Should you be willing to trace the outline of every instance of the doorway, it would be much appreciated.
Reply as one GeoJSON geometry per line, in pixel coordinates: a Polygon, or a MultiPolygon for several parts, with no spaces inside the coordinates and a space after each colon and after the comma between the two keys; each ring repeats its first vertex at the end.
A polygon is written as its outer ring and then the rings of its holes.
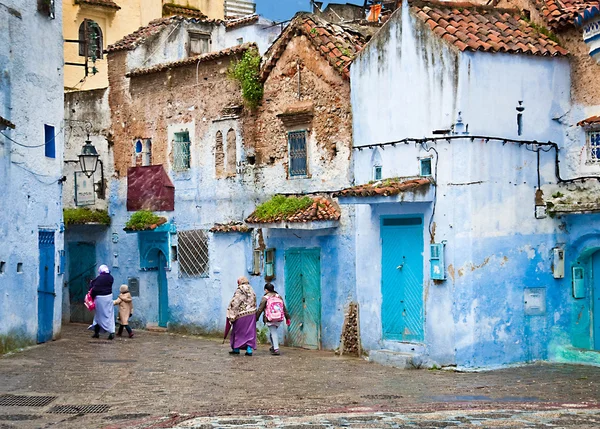
{"type": "Polygon", "coordinates": [[[56,295],[55,290],[55,236],[54,231],[45,231],[41,230],[38,237],[39,253],[39,273],[38,298],[38,326],[37,343],[43,343],[52,339],[53,335],[54,303],[56,295]]]}
{"type": "Polygon", "coordinates": [[[91,323],[93,319],[93,312],[88,311],[84,304],[84,299],[89,289],[90,283],[95,277],[96,257],[96,245],[92,242],[69,242],[68,247],[69,267],[68,271],[69,275],[68,285],[70,302],[70,322],[91,323]]]}

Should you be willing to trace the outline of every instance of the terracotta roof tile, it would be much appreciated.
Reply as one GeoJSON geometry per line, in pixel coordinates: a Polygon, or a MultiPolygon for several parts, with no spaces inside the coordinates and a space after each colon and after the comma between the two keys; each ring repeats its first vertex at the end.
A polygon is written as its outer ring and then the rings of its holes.
{"type": "Polygon", "coordinates": [[[300,13],[293,19],[280,36],[269,49],[265,55],[260,77],[265,81],[289,42],[299,33],[307,37],[318,52],[346,79],[350,78],[349,68],[351,63],[357,54],[367,42],[365,35],[353,28],[331,23],[315,15],[307,13],[300,13]]]}
{"type": "Polygon", "coordinates": [[[414,191],[423,187],[429,186],[433,183],[431,179],[427,178],[391,178],[376,182],[356,186],[342,190],[333,194],[334,197],[363,197],[382,196],[384,197],[391,196],[406,192],[414,191]]]}
{"type": "Polygon", "coordinates": [[[250,231],[251,229],[246,225],[242,222],[231,222],[223,224],[217,223],[210,229],[210,232],[217,233],[245,233],[250,231]]]}
{"type": "Polygon", "coordinates": [[[574,25],[578,18],[584,15],[586,11],[590,12],[595,8],[600,8],[600,1],[594,0],[533,0],[541,15],[546,21],[550,27],[556,30],[561,30],[569,26],[574,25]]]}
{"type": "Polygon", "coordinates": [[[465,3],[427,1],[429,2],[413,1],[411,5],[411,11],[417,18],[428,25],[436,35],[460,50],[515,53],[523,53],[531,55],[549,56],[568,55],[567,51],[547,36],[539,32],[520,16],[519,11],[511,9],[502,9],[465,3]]]}
{"type": "Polygon", "coordinates": [[[259,21],[259,15],[254,14],[244,17],[236,19],[231,19],[226,21],[225,24],[227,30],[231,30],[237,28],[253,24],[259,21]]]}
{"type": "Polygon", "coordinates": [[[171,16],[176,15],[203,19],[208,18],[201,10],[189,7],[166,3],[167,4],[163,4],[163,16],[171,16]]]}
{"type": "Polygon", "coordinates": [[[6,119],[0,116],[0,126],[7,128],[15,129],[15,125],[13,123],[6,119]]]}
{"type": "Polygon", "coordinates": [[[600,125],[600,116],[592,116],[579,122],[578,123],[577,125],[582,127],[587,126],[591,126],[600,125]]]}
{"type": "Polygon", "coordinates": [[[258,49],[254,43],[244,43],[246,44],[239,45],[219,51],[207,53],[172,62],[159,64],[151,67],[135,69],[126,74],[126,77],[132,77],[150,74],[164,71],[170,69],[187,66],[187,65],[214,60],[220,58],[242,53],[249,49],[258,49]]]}
{"type": "Polygon", "coordinates": [[[107,47],[106,51],[107,53],[124,50],[132,50],[143,43],[147,40],[157,35],[167,27],[173,24],[176,24],[185,21],[197,23],[207,23],[220,24],[224,23],[220,20],[211,19],[187,18],[183,16],[173,16],[171,17],[164,17],[151,21],[147,26],[141,27],[137,30],[111,45],[107,47]]]}
{"type": "Polygon", "coordinates": [[[328,198],[318,196],[313,198],[313,204],[307,208],[288,215],[279,215],[269,219],[258,219],[253,212],[246,220],[247,223],[274,223],[283,222],[302,223],[318,221],[336,221],[340,219],[341,215],[340,211],[336,204],[328,198]]]}
{"type": "Polygon", "coordinates": [[[587,2],[592,3],[585,8],[579,11],[575,21],[577,25],[582,25],[584,22],[593,18],[600,14],[600,1],[587,2]]]}
{"type": "Polygon", "coordinates": [[[117,10],[121,9],[121,7],[117,5],[114,1],[110,0],[75,0],[75,4],[84,4],[94,6],[109,8],[117,10]]]}

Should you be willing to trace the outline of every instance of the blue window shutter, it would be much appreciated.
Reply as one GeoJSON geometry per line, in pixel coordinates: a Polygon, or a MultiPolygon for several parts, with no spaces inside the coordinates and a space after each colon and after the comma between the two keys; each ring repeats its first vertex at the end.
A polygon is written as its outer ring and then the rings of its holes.
{"type": "Polygon", "coordinates": [[[55,130],[54,126],[48,125],[44,125],[45,156],[51,158],[55,158],[56,154],[55,153],[55,130]]]}

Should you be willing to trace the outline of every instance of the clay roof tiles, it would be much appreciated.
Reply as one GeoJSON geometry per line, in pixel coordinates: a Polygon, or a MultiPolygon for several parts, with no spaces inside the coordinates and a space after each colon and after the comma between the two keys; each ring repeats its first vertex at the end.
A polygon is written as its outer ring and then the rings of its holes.
{"type": "Polygon", "coordinates": [[[249,15],[249,16],[236,19],[227,20],[225,23],[226,29],[229,30],[253,24],[259,21],[259,15],[253,14],[255,15],[249,15]]]}
{"type": "Polygon", "coordinates": [[[444,3],[429,1],[427,2],[411,2],[411,10],[418,19],[427,24],[434,34],[462,51],[475,51],[512,53],[545,56],[560,56],[567,55],[568,51],[560,46],[547,36],[541,33],[521,17],[519,11],[511,9],[501,9],[492,7],[480,6],[469,3],[446,2],[444,3]]]}
{"type": "Polygon", "coordinates": [[[595,7],[600,7],[600,2],[595,0],[535,0],[535,4],[540,13],[550,27],[556,30],[560,30],[574,24],[576,19],[580,14],[584,14],[586,10],[591,10],[595,7]]]}
{"type": "Polygon", "coordinates": [[[126,74],[126,77],[132,77],[156,73],[171,69],[213,60],[220,58],[242,53],[249,49],[257,49],[257,46],[253,43],[246,43],[241,45],[237,45],[233,47],[224,49],[220,51],[211,52],[186,58],[182,60],[159,64],[145,68],[138,68],[131,71],[126,74]]]}
{"type": "Polygon", "coordinates": [[[75,4],[83,4],[108,8],[119,10],[121,7],[117,5],[114,1],[110,0],[75,0],[75,4]]]}
{"type": "Polygon", "coordinates": [[[334,197],[385,197],[397,195],[406,192],[412,192],[418,189],[432,185],[432,180],[428,178],[391,178],[375,182],[356,186],[342,190],[333,194],[334,197]]]}
{"type": "Polygon", "coordinates": [[[172,16],[170,17],[164,17],[151,21],[147,26],[141,27],[137,30],[127,35],[122,39],[107,47],[106,51],[107,53],[125,50],[133,50],[147,40],[158,34],[170,25],[179,23],[185,20],[192,22],[196,22],[222,24],[221,20],[202,18],[187,18],[183,16],[172,16]]]}
{"type": "Polygon", "coordinates": [[[351,63],[357,54],[367,42],[365,35],[353,28],[331,23],[317,16],[307,13],[298,13],[265,54],[260,76],[264,82],[286,48],[288,43],[298,34],[305,35],[323,58],[346,79],[350,78],[349,68],[351,63]]]}
{"type": "Polygon", "coordinates": [[[242,222],[230,222],[224,224],[216,223],[210,230],[210,232],[215,233],[245,233],[250,231],[250,228],[242,222]]]}
{"type": "Polygon", "coordinates": [[[282,222],[303,223],[317,221],[336,221],[340,219],[341,215],[340,211],[336,204],[328,198],[319,196],[315,197],[312,197],[314,203],[304,210],[299,210],[294,213],[286,215],[276,215],[275,217],[268,219],[261,219],[256,217],[254,211],[246,220],[247,223],[275,223],[282,222]]]}
{"type": "Polygon", "coordinates": [[[592,116],[579,122],[578,123],[577,125],[582,127],[589,126],[599,126],[600,124],[600,116],[592,116]]]}
{"type": "Polygon", "coordinates": [[[189,7],[173,4],[167,3],[163,5],[163,15],[167,15],[170,16],[175,15],[205,19],[207,17],[201,10],[189,7]]]}

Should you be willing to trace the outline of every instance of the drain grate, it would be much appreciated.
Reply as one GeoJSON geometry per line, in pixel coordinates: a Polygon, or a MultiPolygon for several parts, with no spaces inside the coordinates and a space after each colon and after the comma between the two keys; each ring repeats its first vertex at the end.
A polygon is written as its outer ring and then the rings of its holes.
{"type": "Polygon", "coordinates": [[[7,406],[30,407],[43,407],[49,404],[58,397],[52,396],[35,396],[13,395],[0,395],[0,406],[7,406]]]}
{"type": "Polygon", "coordinates": [[[105,413],[110,410],[110,406],[105,404],[100,404],[96,405],[58,405],[51,408],[47,413],[62,414],[96,414],[105,413]]]}

